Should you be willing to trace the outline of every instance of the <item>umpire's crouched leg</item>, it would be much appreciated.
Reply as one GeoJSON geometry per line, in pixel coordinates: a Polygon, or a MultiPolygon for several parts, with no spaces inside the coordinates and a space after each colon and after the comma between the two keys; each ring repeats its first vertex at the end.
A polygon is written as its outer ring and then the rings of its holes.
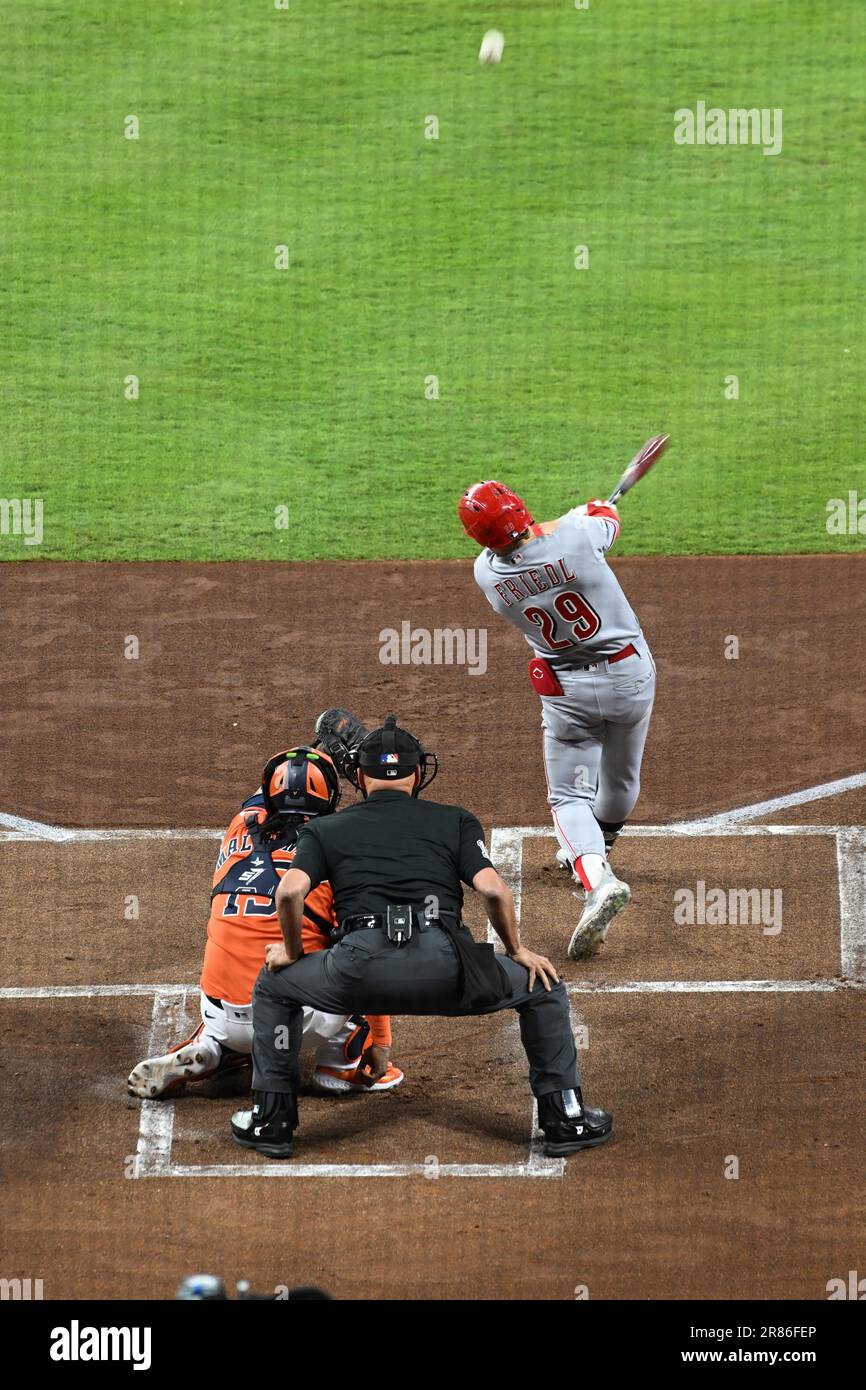
{"type": "Polygon", "coordinates": [[[563,982],[558,980],[548,991],[537,977],[532,991],[527,988],[528,978],[526,968],[507,958],[500,958],[499,962],[511,984],[511,996],[503,1003],[516,1009],[519,1017],[521,1037],[530,1067],[530,1085],[538,1104],[539,1123],[545,1135],[544,1152],[551,1156],[565,1156],[606,1142],[612,1135],[612,1117],[607,1111],[585,1105],[582,1094],[567,991],[563,982]]]}
{"type": "Polygon", "coordinates": [[[296,999],[289,983],[291,972],[316,957],[305,957],[299,962],[273,974],[263,967],[257,980],[253,995],[252,1092],[252,1110],[238,1112],[232,1117],[231,1128],[235,1142],[270,1157],[285,1158],[293,1156],[292,1137],[298,1125],[297,1096],[299,1081],[299,1055],[303,1032],[303,1005],[296,999]]]}

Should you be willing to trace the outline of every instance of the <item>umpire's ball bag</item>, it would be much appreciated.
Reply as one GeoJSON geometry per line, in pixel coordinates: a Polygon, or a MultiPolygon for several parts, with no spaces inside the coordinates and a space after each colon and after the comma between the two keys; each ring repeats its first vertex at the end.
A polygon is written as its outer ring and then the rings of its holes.
{"type": "Polygon", "coordinates": [[[476,943],[468,929],[461,923],[456,926],[440,919],[439,924],[451,941],[460,966],[459,997],[458,1002],[460,1007],[472,1011],[482,1011],[500,1002],[511,993],[510,981],[496,958],[493,945],[476,943]]]}

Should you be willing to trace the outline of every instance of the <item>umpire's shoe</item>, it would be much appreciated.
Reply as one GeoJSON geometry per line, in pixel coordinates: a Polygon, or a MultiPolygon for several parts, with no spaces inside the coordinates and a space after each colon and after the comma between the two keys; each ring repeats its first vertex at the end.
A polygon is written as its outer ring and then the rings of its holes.
{"type": "Polygon", "coordinates": [[[565,1156],[583,1149],[600,1145],[612,1136],[613,1115],[603,1110],[584,1106],[581,1090],[579,1089],[551,1093],[538,1099],[539,1123],[545,1135],[544,1153],[549,1156],[565,1156]]]}
{"type": "Polygon", "coordinates": [[[252,1091],[253,1106],[251,1111],[238,1111],[232,1116],[231,1129],[236,1143],[271,1158],[290,1158],[293,1154],[292,1138],[294,1130],[298,1124],[298,1114],[294,1097],[288,1094],[252,1091]]]}

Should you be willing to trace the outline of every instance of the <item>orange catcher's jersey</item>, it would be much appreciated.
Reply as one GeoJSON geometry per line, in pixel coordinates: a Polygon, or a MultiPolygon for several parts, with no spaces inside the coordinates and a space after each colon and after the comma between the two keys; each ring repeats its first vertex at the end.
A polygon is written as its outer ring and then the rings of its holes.
{"type": "MultiPolygon", "coordinates": [[[[259,851],[249,830],[267,818],[265,808],[252,806],[237,813],[224,835],[214,870],[212,889],[222,886],[235,891],[216,891],[212,899],[200,987],[205,994],[243,1007],[251,1002],[255,981],[264,963],[267,944],[283,941],[273,896],[277,883],[293,862],[296,845],[259,851]]],[[[322,882],[305,899],[302,932],[303,950],[307,953],[327,948],[336,923],[332,890],[328,882],[322,882]]],[[[390,1045],[390,1019],[369,1017],[372,1041],[390,1045]]]]}

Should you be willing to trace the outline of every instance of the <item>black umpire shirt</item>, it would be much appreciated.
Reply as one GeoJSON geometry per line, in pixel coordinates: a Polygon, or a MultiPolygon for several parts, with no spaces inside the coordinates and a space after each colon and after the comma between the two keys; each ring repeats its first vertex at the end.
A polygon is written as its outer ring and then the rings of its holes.
{"type": "Polygon", "coordinates": [[[388,905],[410,905],[423,911],[433,896],[438,910],[459,913],[463,902],[462,882],[469,885],[480,870],[493,867],[486,850],[482,826],[472,813],[460,807],[422,800],[399,790],[376,790],[366,799],[337,814],[308,822],[300,834],[292,866],[308,874],[313,887],[327,879],[332,887],[338,921],[358,913],[383,912],[388,905]]]}

